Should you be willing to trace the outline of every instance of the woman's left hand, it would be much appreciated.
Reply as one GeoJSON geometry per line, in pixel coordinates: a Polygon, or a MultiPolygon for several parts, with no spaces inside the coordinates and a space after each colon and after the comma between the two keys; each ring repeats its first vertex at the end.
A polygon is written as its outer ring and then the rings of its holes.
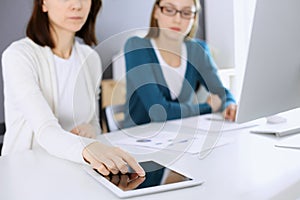
{"type": "Polygon", "coordinates": [[[225,120],[231,121],[235,121],[236,113],[237,109],[237,105],[235,104],[231,104],[227,106],[223,112],[223,116],[225,120]]]}
{"type": "Polygon", "coordinates": [[[96,130],[92,125],[88,124],[82,124],[80,125],[79,125],[74,128],[70,131],[72,133],[83,137],[92,138],[96,138],[96,130]]]}

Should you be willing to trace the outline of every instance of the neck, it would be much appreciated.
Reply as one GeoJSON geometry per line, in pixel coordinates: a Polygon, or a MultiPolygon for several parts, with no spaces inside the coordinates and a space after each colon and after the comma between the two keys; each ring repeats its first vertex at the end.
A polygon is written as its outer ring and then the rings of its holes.
{"type": "Polygon", "coordinates": [[[181,64],[181,49],[183,41],[177,40],[172,40],[160,37],[156,38],[154,38],[156,44],[162,57],[167,64],[173,67],[179,67],[181,64]]]}
{"type": "Polygon", "coordinates": [[[183,41],[179,40],[171,40],[166,38],[160,37],[154,38],[155,41],[157,46],[159,49],[167,51],[174,54],[180,55],[181,53],[181,48],[183,41]]]}
{"type": "Polygon", "coordinates": [[[72,50],[73,45],[74,43],[75,33],[65,32],[60,31],[62,32],[55,31],[57,32],[52,31],[52,34],[55,45],[55,48],[52,49],[52,52],[56,55],[62,58],[66,59],[70,57],[72,50]]]}

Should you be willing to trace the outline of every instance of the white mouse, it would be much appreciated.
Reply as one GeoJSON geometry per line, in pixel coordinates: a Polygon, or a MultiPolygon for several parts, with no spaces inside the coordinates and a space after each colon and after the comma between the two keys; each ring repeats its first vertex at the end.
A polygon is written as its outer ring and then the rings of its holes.
{"type": "Polygon", "coordinates": [[[283,117],[276,115],[272,115],[274,116],[267,117],[267,123],[270,124],[276,124],[283,123],[287,122],[287,119],[283,117]]]}

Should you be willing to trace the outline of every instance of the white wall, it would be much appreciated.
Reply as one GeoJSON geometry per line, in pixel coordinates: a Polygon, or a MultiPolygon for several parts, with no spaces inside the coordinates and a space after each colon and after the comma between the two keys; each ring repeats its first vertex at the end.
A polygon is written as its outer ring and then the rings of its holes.
{"type": "Polygon", "coordinates": [[[212,49],[215,60],[220,69],[224,69],[233,68],[234,73],[234,77],[231,81],[230,88],[233,94],[239,99],[241,87],[247,56],[247,52],[251,30],[252,21],[255,8],[256,0],[225,0],[221,1],[217,0],[205,0],[205,9],[206,37],[208,43],[212,49]]]}
{"type": "Polygon", "coordinates": [[[206,38],[207,42],[212,50],[216,63],[220,69],[228,68],[232,68],[235,66],[234,59],[234,15],[233,8],[234,10],[233,0],[205,0],[205,16],[206,34],[206,38]]]}
{"type": "Polygon", "coordinates": [[[236,72],[235,82],[232,89],[236,95],[238,101],[241,91],[241,87],[247,59],[248,48],[251,34],[252,23],[255,10],[256,0],[234,0],[234,22],[235,26],[234,30],[235,34],[235,49],[234,53],[235,57],[234,59],[236,72]]]}
{"type": "MultiPolygon", "coordinates": [[[[118,54],[123,47],[125,42],[129,36],[132,36],[136,29],[142,29],[147,30],[150,22],[150,14],[155,0],[103,0],[103,6],[101,11],[98,17],[97,22],[96,30],[99,43],[97,50],[101,57],[102,63],[103,71],[107,72],[106,69],[109,68],[112,63],[112,57],[118,54]]],[[[107,75],[106,73],[103,75],[107,75]]]]}

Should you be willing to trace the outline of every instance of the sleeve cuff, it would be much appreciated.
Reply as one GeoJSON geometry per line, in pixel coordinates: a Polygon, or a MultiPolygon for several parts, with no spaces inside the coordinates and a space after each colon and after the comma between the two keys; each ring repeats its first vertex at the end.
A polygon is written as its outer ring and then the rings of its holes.
{"type": "Polygon", "coordinates": [[[211,113],[212,111],[211,106],[207,103],[202,103],[204,104],[200,104],[199,107],[200,115],[205,114],[211,113]]]}

